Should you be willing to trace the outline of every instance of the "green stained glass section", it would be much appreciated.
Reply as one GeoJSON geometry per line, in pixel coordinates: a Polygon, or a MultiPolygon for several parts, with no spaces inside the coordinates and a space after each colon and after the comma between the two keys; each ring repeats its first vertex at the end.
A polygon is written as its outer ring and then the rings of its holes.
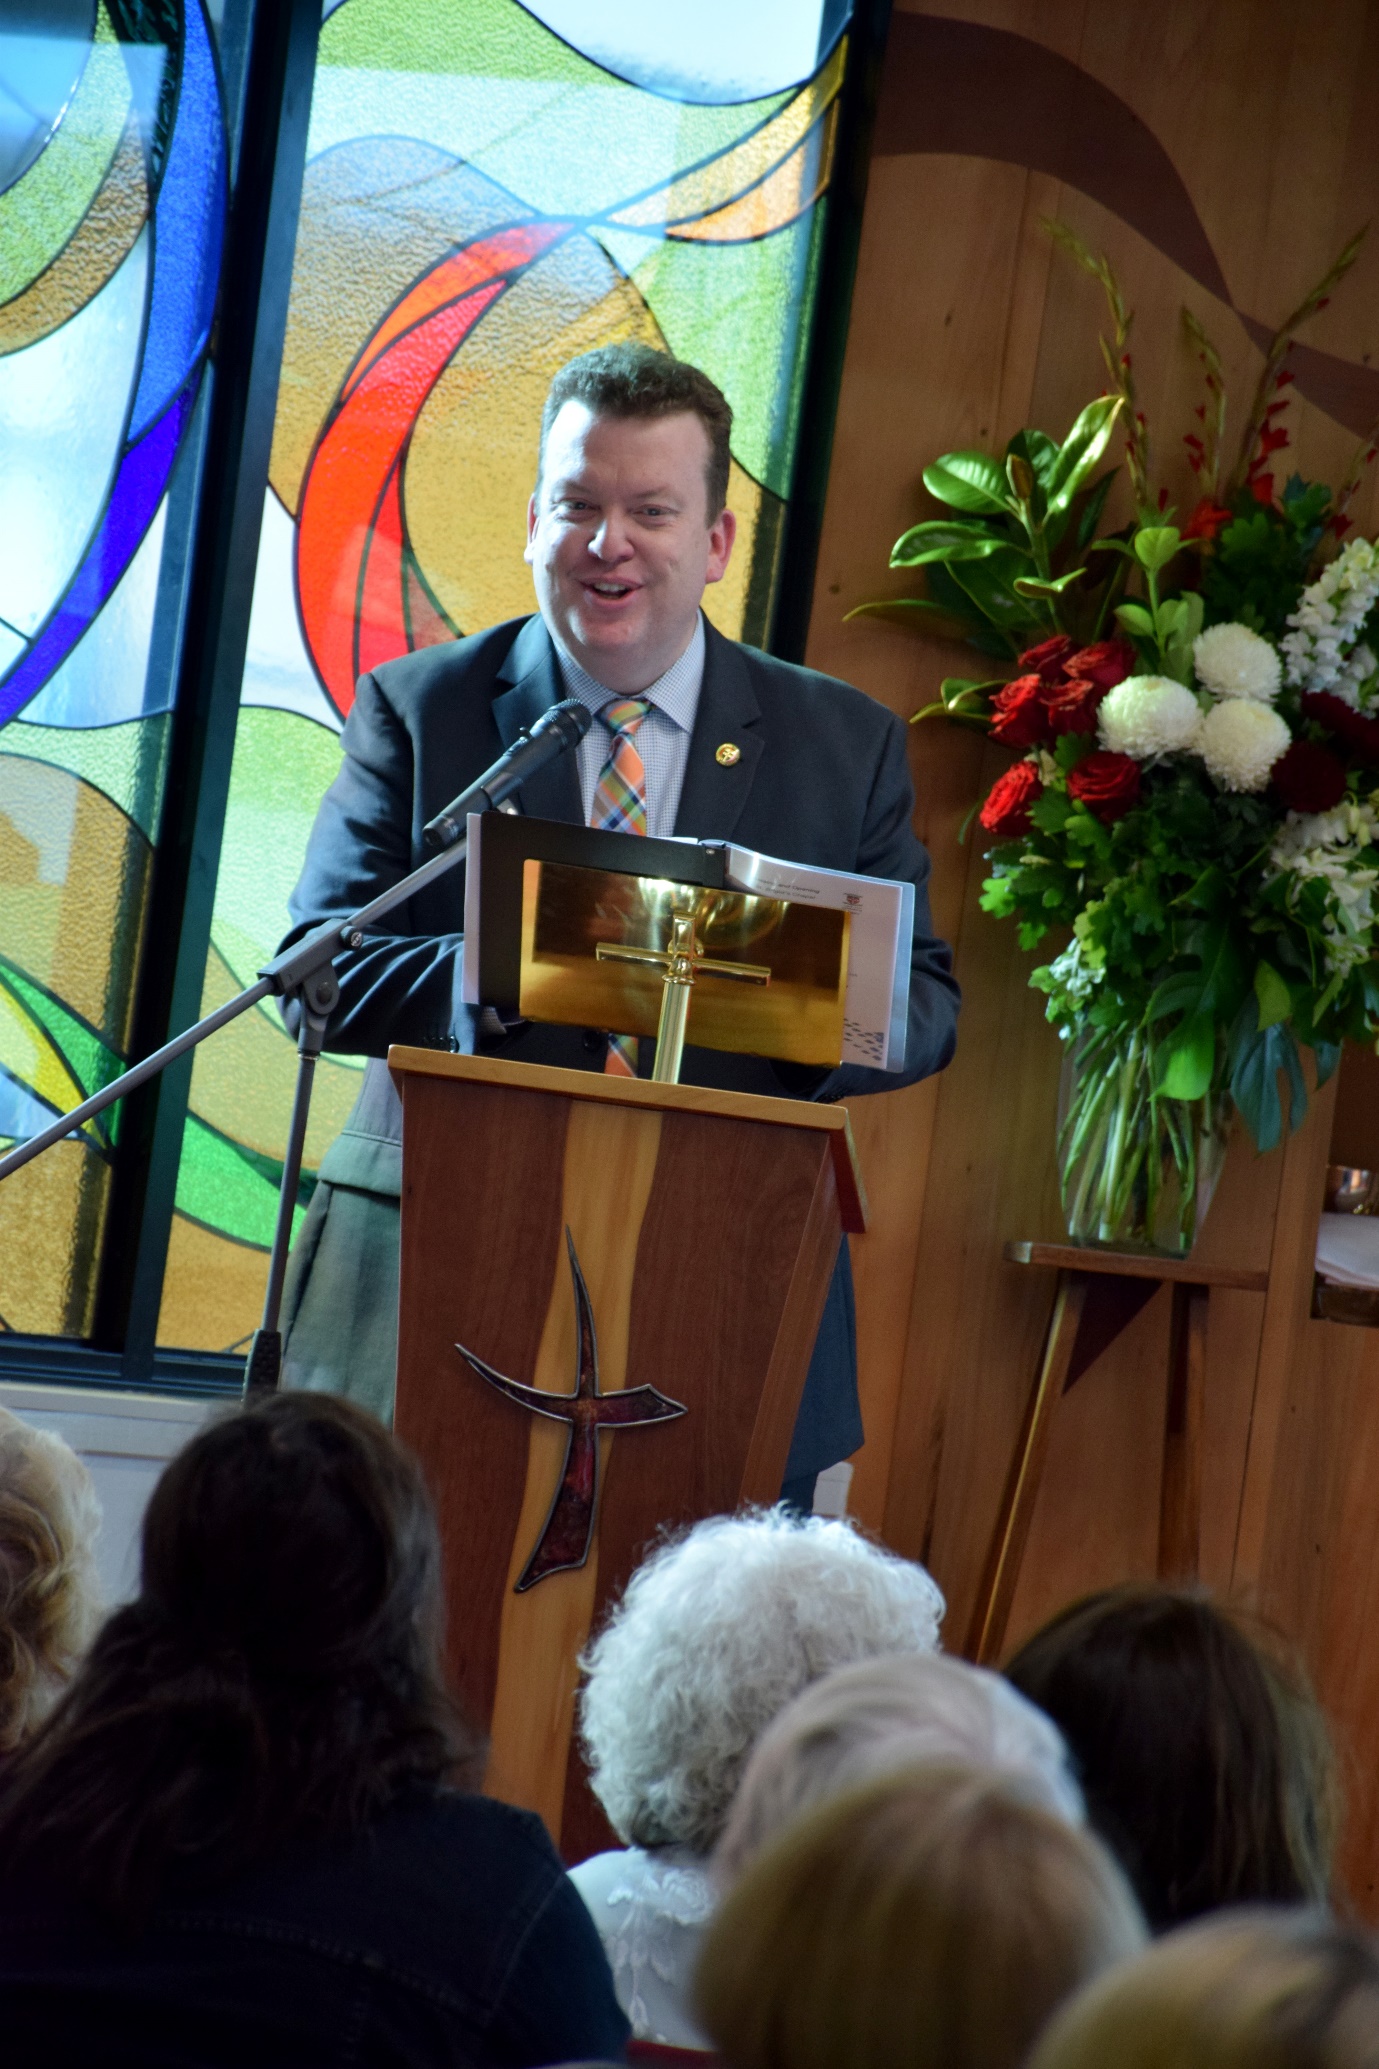
{"type": "Polygon", "coordinates": [[[0,742],[6,754],[70,772],[112,801],[150,841],[155,835],[167,749],[169,720],[166,713],[107,726],[71,728],[29,724],[17,718],[4,729],[0,742]]]}
{"type": "MultiPolygon", "coordinates": [[[[241,1242],[265,1249],[271,1244],[283,1164],[249,1150],[193,1117],[188,1121],[178,1179],[176,1201],[177,1210],[189,1219],[241,1242]]],[[[294,1214],[294,1237],[312,1189],[312,1180],[303,1177],[302,1204],[294,1214]]]]}
{"type": "Polygon", "coordinates": [[[704,368],[724,391],[734,410],[733,449],[738,462],[760,483],[782,498],[788,497],[795,454],[804,359],[798,344],[812,317],[822,219],[819,208],[774,234],[748,242],[722,244],[673,240],[655,241],[613,228],[600,229],[599,239],[640,290],[674,353],[704,368]]]}
{"type": "Polygon", "coordinates": [[[242,986],[253,983],[259,965],[271,956],[288,925],[287,900],[299,875],[317,805],[340,765],[339,735],[294,713],[261,708],[242,710],[237,732],[213,925],[214,943],[242,986]]]}

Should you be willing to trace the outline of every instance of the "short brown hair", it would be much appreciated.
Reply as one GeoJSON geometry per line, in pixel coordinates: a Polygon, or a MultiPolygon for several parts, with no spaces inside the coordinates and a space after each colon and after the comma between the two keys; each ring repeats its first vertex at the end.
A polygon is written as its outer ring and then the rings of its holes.
{"type": "Polygon", "coordinates": [[[556,416],[568,401],[582,402],[593,414],[632,418],[649,418],[684,413],[694,413],[705,427],[709,448],[706,477],[709,522],[715,521],[726,505],[730,467],[730,438],[734,412],[722,392],[699,368],[640,343],[629,341],[600,346],[567,362],[555,375],[543,407],[537,486],[543,475],[547,438],[556,416]]]}
{"type": "Polygon", "coordinates": [[[1055,2006],[1087,1980],[1144,1945],[1144,1925],[1125,1879],[1100,1841],[1037,1806],[1008,1778],[938,1764],[918,1767],[842,1796],[790,1826],[749,1865],[710,1925],[695,1981],[698,2020],[733,2069],[1017,2069],[1055,2006]]]}

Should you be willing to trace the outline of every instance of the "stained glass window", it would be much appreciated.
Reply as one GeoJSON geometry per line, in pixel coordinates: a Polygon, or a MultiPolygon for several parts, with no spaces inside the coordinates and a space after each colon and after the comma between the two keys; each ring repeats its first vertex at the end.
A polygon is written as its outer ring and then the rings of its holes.
{"type": "MultiPolygon", "coordinates": [[[[0,833],[0,1145],[28,1135],[119,1073],[128,1041],[153,845],[158,835],[185,537],[169,538],[168,503],[190,458],[219,273],[228,192],[226,123],[215,33],[201,0],[46,0],[8,31],[0,15],[0,833]]],[[[0,1329],[81,1336],[89,1326],[110,1175],[111,1136],[99,1121],[0,1186],[0,1329]]]]}
{"type": "MultiPolygon", "coordinates": [[[[577,0],[324,0],[289,310],[204,991],[207,1010],[248,982],[275,945],[361,669],[532,608],[521,545],[543,393],[559,363],[602,341],[640,338],[704,365],[733,402],[734,564],[707,607],[725,632],[764,640],[777,586],[848,44],[849,0],[715,0],[597,13],[577,0]]],[[[0,1096],[0,1144],[25,1136],[117,1074],[129,1044],[164,783],[234,133],[228,45],[271,1],[28,0],[24,31],[0,32],[0,1096]]],[[[296,1057],[274,1011],[257,1009],[198,1050],[182,1146],[158,1340],[180,1350],[231,1350],[253,1329],[261,1298],[296,1057]]],[[[0,1186],[0,1329],[81,1337],[90,1327],[114,1139],[99,1121],[0,1186]]],[[[359,1085],[359,1060],[330,1056],[319,1066],[301,1200],[359,1085]]],[[[221,327],[253,326],[255,311],[225,307],[221,327]]]]}

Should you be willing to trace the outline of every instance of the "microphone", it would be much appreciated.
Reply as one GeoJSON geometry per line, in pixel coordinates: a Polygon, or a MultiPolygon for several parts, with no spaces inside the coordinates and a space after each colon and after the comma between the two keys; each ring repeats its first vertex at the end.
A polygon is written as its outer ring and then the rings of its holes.
{"type": "Polygon", "coordinates": [[[497,806],[533,774],[570,749],[576,747],[592,723],[592,713],[575,698],[559,702],[540,717],[530,729],[524,729],[502,756],[473,784],[424,827],[423,837],[427,845],[440,851],[448,850],[463,836],[467,817],[472,811],[485,811],[497,806]]]}

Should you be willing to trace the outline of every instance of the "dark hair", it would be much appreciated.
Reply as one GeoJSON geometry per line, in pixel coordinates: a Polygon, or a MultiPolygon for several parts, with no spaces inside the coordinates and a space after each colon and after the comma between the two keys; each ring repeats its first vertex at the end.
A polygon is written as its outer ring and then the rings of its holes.
{"type": "Polygon", "coordinates": [[[168,1466],[152,1496],[143,1526],[141,1594],[110,1618],[56,1712],[8,1771],[0,1813],[0,1860],[11,1877],[24,1868],[126,1918],[141,1916],[165,1888],[209,1887],[291,1841],[357,1830],[412,1781],[439,1779],[477,1751],[446,1694],[440,1667],[440,1554],[432,1509],[416,1463],[370,1415],[327,1395],[291,1393],[267,1397],[202,1431],[168,1466]]]}
{"type": "Polygon", "coordinates": [[[1226,1905],[1260,1901],[1324,1900],[1329,1884],[1334,1783],[1326,1727],[1296,1664],[1253,1643],[1239,1623],[1198,1595],[1155,1588],[1123,1588],[1091,1596],[1062,1612],[1022,1646],[1004,1670],[1014,1686],[1051,1716],[1067,1739],[1084,1791],[1090,1821],[1119,1855],[1156,1931],[1226,1905]]]}
{"type": "Polygon", "coordinates": [[[582,402],[592,413],[628,418],[649,418],[689,412],[697,416],[705,428],[709,448],[706,481],[709,522],[715,522],[727,503],[733,410],[718,387],[698,368],[638,342],[628,341],[598,347],[569,361],[553,378],[542,413],[537,484],[543,478],[547,438],[557,414],[568,401],[582,402]]]}

